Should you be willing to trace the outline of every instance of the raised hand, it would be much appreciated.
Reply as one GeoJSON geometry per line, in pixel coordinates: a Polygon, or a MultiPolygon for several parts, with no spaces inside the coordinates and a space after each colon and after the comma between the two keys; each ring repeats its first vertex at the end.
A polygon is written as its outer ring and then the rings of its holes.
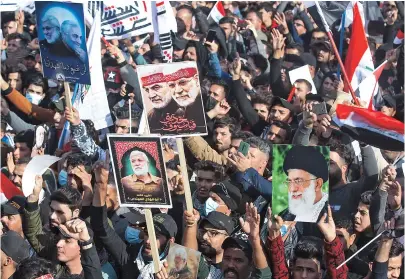
{"type": "Polygon", "coordinates": [[[336,237],[336,227],[332,216],[332,212],[330,207],[328,204],[328,213],[323,215],[318,223],[318,226],[320,230],[323,234],[326,241],[328,242],[332,242],[336,237]],[[326,224],[325,220],[329,221],[326,224]]]}
{"type": "Polygon", "coordinates": [[[69,221],[65,224],[61,224],[60,223],[59,228],[63,230],[65,234],[70,236],[72,238],[79,241],[80,242],[85,242],[89,241],[91,237],[90,237],[86,224],[83,220],[79,219],[74,219],[69,221]]]}
{"type": "Polygon", "coordinates": [[[72,124],[70,125],[76,126],[80,125],[81,122],[80,117],[78,110],[73,107],[71,111],[67,106],[65,109],[65,116],[66,120],[67,120],[72,124]]]}
{"type": "Polygon", "coordinates": [[[77,176],[82,182],[82,186],[86,186],[91,188],[91,183],[92,175],[86,172],[86,171],[83,166],[77,166],[68,172],[68,174],[73,174],[77,176]]]}
{"type": "Polygon", "coordinates": [[[11,153],[10,151],[7,155],[7,168],[10,174],[13,174],[15,169],[15,165],[13,155],[12,151],[11,153]]]}
{"type": "Polygon", "coordinates": [[[164,261],[162,266],[158,272],[156,273],[155,274],[155,278],[158,279],[172,279],[168,277],[170,276],[169,275],[167,271],[168,267],[169,267],[167,261],[164,261]]]}
{"type": "Polygon", "coordinates": [[[210,53],[217,53],[219,48],[219,44],[215,42],[215,40],[211,42],[204,40],[204,45],[206,45],[208,50],[209,50],[210,53]]]}
{"type": "Polygon", "coordinates": [[[198,222],[200,219],[200,214],[197,209],[193,209],[193,212],[185,211],[184,212],[184,220],[185,222],[187,227],[191,227],[196,226],[198,222]]]}
{"type": "Polygon", "coordinates": [[[312,112],[312,104],[310,103],[308,103],[303,106],[303,122],[305,127],[309,129],[311,129],[313,128],[313,124],[317,121],[317,116],[316,114],[312,112]]]}
{"type": "Polygon", "coordinates": [[[277,29],[273,28],[271,32],[272,42],[274,54],[274,56],[277,60],[278,59],[284,56],[285,48],[285,38],[277,29]]]}
{"type": "Polygon", "coordinates": [[[228,158],[228,160],[231,164],[235,166],[238,171],[243,172],[252,167],[251,161],[245,156],[241,153],[239,151],[236,155],[234,154],[230,154],[228,158]]]}
{"type": "Polygon", "coordinates": [[[222,101],[217,103],[214,108],[216,115],[224,116],[229,112],[231,108],[229,104],[228,104],[226,100],[222,100],[222,101]]]}
{"type": "Polygon", "coordinates": [[[242,67],[241,61],[239,55],[239,54],[236,55],[238,56],[234,59],[229,68],[231,74],[233,79],[235,80],[240,78],[241,70],[241,65],[242,67]]]}
{"type": "Polygon", "coordinates": [[[390,183],[387,193],[388,191],[388,196],[387,200],[389,207],[393,210],[399,209],[401,206],[402,193],[402,189],[400,183],[397,181],[395,180],[390,183]]]}
{"type": "Polygon", "coordinates": [[[288,27],[284,13],[276,13],[274,16],[274,18],[275,22],[279,25],[281,33],[285,35],[289,33],[289,31],[288,27]]]}
{"type": "Polygon", "coordinates": [[[257,209],[253,204],[254,203],[246,203],[246,207],[245,220],[241,217],[239,219],[242,229],[242,230],[252,238],[259,238],[260,226],[260,214],[258,214],[257,209]]]}
{"type": "Polygon", "coordinates": [[[272,241],[273,240],[278,237],[281,233],[280,230],[284,222],[282,218],[280,216],[276,215],[274,215],[274,222],[272,219],[272,211],[271,207],[269,207],[267,213],[268,222],[267,225],[269,237],[272,241]]]}
{"type": "Polygon", "coordinates": [[[27,199],[27,201],[31,203],[38,202],[40,193],[43,187],[44,181],[43,183],[43,179],[41,175],[37,175],[35,178],[35,185],[32,194],[29,195],[27,199]]]}
{"type": "Polygon", "coordinates": [[[93,166],[93,171],[95,175],[95,180],[97,184],[103,184],[106,186],[108,182],[109,172],[109,167],[107,163],[103,161],[97,161],[93,166]]]}

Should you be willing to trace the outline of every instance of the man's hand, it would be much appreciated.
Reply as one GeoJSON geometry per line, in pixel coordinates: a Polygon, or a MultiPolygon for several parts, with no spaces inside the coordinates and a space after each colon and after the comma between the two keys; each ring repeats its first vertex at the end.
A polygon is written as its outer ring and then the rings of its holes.
{"type": "Polygon", "coordinates": [[[237,155],[233,154],[230,154],[229,158],[228,156],[228,161],[237,168],[238,171],[243,172],[252,167],[251,162],[247,157],[242,154],[243,153],[238,152],[237,155]]]}
{"type": "Polygon", "coordinates": [[[217,103],[214,108],[215,114],[217,116],[224,116],[229,112],[231,108],[229,104],[228,104],[226,100],[222,100],[222,101],[217,103]]]}
{"type": "Polygon", "coordinates": [[[23,33],[23,29],[25,17],[24,12],[23,10],[18,10],[20,11],[16,11],[15,15],[15,19],[17,23],[17,32],[21,34],[23,33]]]}
{"type": "Polygon", "coordinates": [[[171,183],[172,184],[174,193],[181,194],[179,193],[184,193],[184,186],[183,177],[181,173],[181,168],[179,165],[177,166],[178,174],[173,177],[172,176],[171,183]]]}
{"type": "Polygon", "coordinates": [[[72,108],[72,112],[67,106],[65,109],[65,116],[66,120],[68,120],[73,126],[77,126],[80,125],[81,122],[80,117],[78,110],[73,107],[72,108]]]}
{"type": "Polygon", "coordinates": [[[402,190],[401,186],[399,182],[394,180],[394,181],[391,182],[387,192],[388,192],[388,196],[387,201],[390,209],[392,210],[396,210],[400,208],[401,206],[402,190]]]}
{"type": "Polygon", "coordinates": [[[200,219],[200,214],[197,209],[193,209],[193,212],[185,211],[184,212],[184,220],[185,222],[187,227],[192,227],[197,226],[197,224],[200,219]]]}
{"type": "Polygon", "coordinates": [[[45,149],[42,147],[38,148],[35,146],[32,148],[31,157],[32,158],[36,156],[40,156],[45,154],[45,149]]]}
{"type": "Polygon", "coordinates": [[[276,215],[274,217],[274,221],[272,221],[272,211],[271,207],[268,207],[267,215],[268,221],[267,225],[268,229],[268,234],[270,239],[273,240],[277,238],[281,234],[280,230],[284,222],[282,218],[280,216],[276,215]]]}
{"type": "Polygon", "coordinates": [[[86,172],[86,171],[83,166],[77,166],[69,171],[68,174],[73,174],[77,176],[82,182],[82,185],[87,187],[91,189],[91,183],[92,175],[86,172]]]}
{"type": "Polygon", "coordinates": [[[395,181],[397,173],[395,167],[391,165],[388,165],[385,169],[384,167],[382,179],[379,186],[380,190],[388,192],[388,190],[391,186],[391,184],[395,181]]]}
{"type": "Polygon", "coordinates": [[[164,261],[162,266],[160,270],[156,273],[155,274],[155,278],[157,279],[172,279],[170,278],[169,278],[169,274],[168,274],[167,270],[169,266],[167,262],[168,261],[164,261]]]}
{"type": "Polygon", "coordinates": [[[15,169],[15,165],[13,156],[13,152],[9,152],[7,155],[7,168],[10,174],[13,174],[15,169]]]}
{"type": "Polygon", "coordinates": [[[2,75],[0,75],[0,82],[1,90],[7,90],[9,88],[9,84],[3,79],[2,75]]]}
{"type": "Polygon", "coordinates": [[[183,34],[183,38],[190,41],[190,40],[195,41],[199,41],[199,37],[192,31],[188,31],[183,34]]]}
{"type": "Polygon", "coordinates": [[[393,9],[387,12],[387,16],[385,20],[385,22],[389,25],[393,25],[397,19],[398,17],[398,9],[393,9]]]}
{"type": "Polygon", "coordinates": [[[86,61],[87,55],[85,51],[80,47],[76,47],[74,50],[76,54],[83,63],[86,61]]]}
{"type": "Polygon", "coordinates": [[[29,195],[27,199],[27,200],[29,203],[33,203],[38,202],[40,193],[43,187],[44,181],[43,183],[43,179],[41,175],[37,175],[35,178],[35,185],[32,194],[29,195]]]}
{"type": "Polygon", "coordinates": [[[28,45],[29,48],[33,50],[36,50],[40,48],[39,43],[39,42],[38,38],[34,38],[28,45]]]}
{"type": "Polygon", "coordinates": [[[233,80],[237,80],[240,79],[241,69],[241,62],[239,56],[239,54],[236,55],[238,56],[234,59],[229,68],[229,70],[232,76],[233,80]]]}
{"type": "Polygon", "coordinates": [[[253,204],[254,203],[246,203],[246,207],[245,220],[241,217],[239,219],[242,229],[245,233],[249,235],[252,239],[256,239],[260,238],[259,231],[260,233],[260,214],[258,214],[257,209],[253,204]]]}
{"type": "Polygon", "coordinates": [[[0,49],[2,50],[6,50],[8,46],[8,42],[4,39],[2,40],[0,40],[0,49]]]}
{"type": "Polygon", "coordinates": [[[336,229],[334,221],[332,216],[332,212],[330,207],[328,204],[328,213],[323,215],[318,223],[318,226],[320,230],[323,234],[326,242],[332,242],[336,237],[336,229]],[[326,223],[325,221],[327,218],[328,222],[326,223]]]}
{"type": "Polygon", "coordinates": [[[272,42],[274,54],[273,55],[274,58],[279,59],[283,57],[284,57],[285,47],[285,38],[277,29],[273,28],[271,32],[272,42]]]}
{"type": "Polygon", "coordinates": [[[59,227],[61,229],[68,235],[72,238],[79,241],[80,242],[86,242],[90,240],[91,238],[88,231],[86,224],[83,220],[79,219],[74,219],[69,221],[64,224],[60,224],[59,227]]]}
{"type": "Polygon", "coordinates": [[[109,172],[109,167],[107,163],[103,161],[97,161],[93,166],[93,171],[95,175],[95,178],[96,184],[101,184],[107,186],[108,182],[109,172]]]}
{"type": "Polygon", "coordinates": [[[215,40],[211,42],[204,40],[204,45],[206,45],[208,50],[209,50],[209,52],[213,54],[213,53],[217,53],[219,48],[219,46],[215,41],[215,40]]]}
{"type": "Polygon", "coordinates": [[[123,54],[120,49],[116,46],[112,44],[109,44],[109,46],[107,46],[107,50],[116,58],[117,62],[117,63],[121,63],[125,61],[125,58],[123,54]]]}
{"type": "Polygon", "coordinates": [[[312,105],[311,103],[307,103],[302,107],[303,111],[303,121],[304,125],[307,129],[311,129],[313,128],[313,124],[317,121],[317,116],[316,114],[312,112],[312,105]]]}
{"type": "Polygon", "coordinates": [[[332,129],[330,128],[332,119],[331,118],[330,116],[326,114],[327,115],[323,115],[323,117],[321,121],[320,122],[319,128],[321,132],[323,137],[325,138],[329,138],[330,137],[332,133],[332,129]]]}
{"type": "Polygon", "coordinates": [[[166,143],[164,144],[163,145],[163,155],[165,163],[166,163],[171,160],[174,159],[175,155],[175,153],[173,149],[169,146],[170,145],[166,143]]]}
{"type": "Polygon", "coordinates": [[[275,22],[279,25],[279,28],[281,32],[283,35],[287,35],[289,32],[288,26],[286,20],[284,13],[275,13],[274,18],[275,22]]]}

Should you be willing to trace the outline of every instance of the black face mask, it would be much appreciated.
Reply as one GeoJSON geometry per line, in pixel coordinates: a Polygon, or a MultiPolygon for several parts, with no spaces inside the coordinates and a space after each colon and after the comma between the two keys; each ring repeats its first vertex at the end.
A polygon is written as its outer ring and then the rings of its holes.
{"type": "Polygon", "coordinates": [[[330,160],[329,175],[329,183],[331,187],[335,186],[341,182],[342,180],[342,171],[337,164],[337,163],[332,160],[330,160]]]}
{"type": "Polygon", "coordinates": [[[217,100],[210,96],[207,100],[206,103],[205,107],[207,111],[209,111],[213,109],[216,105],[218,102],[217,100]]]}

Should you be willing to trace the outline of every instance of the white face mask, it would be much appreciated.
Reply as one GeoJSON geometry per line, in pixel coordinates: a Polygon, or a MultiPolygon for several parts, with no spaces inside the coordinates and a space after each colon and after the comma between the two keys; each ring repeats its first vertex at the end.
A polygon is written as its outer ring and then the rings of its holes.
{"type": "Polygon", "coordinates": [[[38,105],[41,101],[43,98],[44,97],[37,94],[30,93],[26,93],[26,98],[33,104],[38,105]]]}

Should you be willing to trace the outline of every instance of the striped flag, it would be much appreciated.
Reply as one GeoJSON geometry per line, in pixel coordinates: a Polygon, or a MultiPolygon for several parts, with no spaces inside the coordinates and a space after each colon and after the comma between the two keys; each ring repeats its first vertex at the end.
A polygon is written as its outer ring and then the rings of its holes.
{"type": "Polygon", "coordinates": [[[3,173],[1,173],[0,198],[0,203],[3,203],[7,201],[13,197],[14,196],[24,196],[23,192],[11,182],[9,178],[3,173]]]}
{"type": "MultiPolygon", "coordinates": [[[[367,39],[364,27],[363,22],[358,3],[356,2],[353,7],[353,14],[352,35],[351,33],[350,43],[345,61],[345,66],[347,74],[351,84],[352,88],[356,91],[362,81],[370,75],[371,75],[374,70],[374,66],[370,49],[369,48],[367,39]]],[[[348,86],[346,83],[345,90],[348,93],[348,86]]]]}
{"type": "Polygon", "coordinates": [[[398,31],[395,38],[394,39],[393,44],[395,45],[399,45],[403,42],[404,38],[404,34],[403,25],[402,27],[402,31],[400,28],[398,31]]]}
{"type": "Polygon", "coordinates": [[[383,62],[383,63],[373,71],[371,75],[370,75],[361,82],[356,93],[357,97],[358,97],[363,101],[366,103],[366,107],[370,107],[370,109],[373,105],[372,101],[374,96],[378,95],[379,88],[378,81],[386,64],[388,61],[383,62]]]}
{"type": "Polygon", "coordinates": [[[169,1],[165,0],[163,1],[156,1],[154,6],[152,6],[153,11],[152,12],[154,32],[155,34],[159,34],[159,36],[155,36],[154,42],[160,44],[164,62],[168,63],[172,62],[173,49],[172,34],[177,32],[177,23],[174,16],[172,8],[169,1]]]}
{"type": "Polygon", "coordinates": [[[213,8],[208,16],[208,21],[210,22],[214,22],[218,23],[221,18],[225,17],[225,9],[224,9],[222,1],[217,1],[217,2],[213,8]]]}
{"type": "Polygon", "coordinates": [[[381,149],[395,151],[403,151],[404,143],[404,124],[399,121],[380,112],[353,106],[339,104],[336,109],[336,113],[332,120],[340,127],[341,131],[348,134],[354,139],[376,147],[381,149]]]}

